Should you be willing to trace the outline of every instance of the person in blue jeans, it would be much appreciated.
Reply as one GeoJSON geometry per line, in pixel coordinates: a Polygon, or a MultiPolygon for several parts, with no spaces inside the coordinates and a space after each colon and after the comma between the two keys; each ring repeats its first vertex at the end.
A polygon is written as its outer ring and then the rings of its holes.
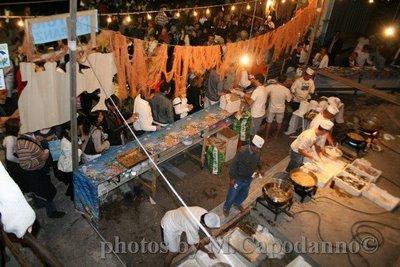
{"type": "Polygon", "coordinates": [[[252,179],[253,174],[256,170],[261,171],[260,158],[260,151],[264,143],[264,139],[256,134],[252,139],[251,143],[241,148],[241,149],[236,155],[230,167],[229,176],[230,174],[230,185],[226,199],[223,209],[225,216],[228,216],[232,205],[236,207],[241,211],[245,210],[241,205],[246,198],[247,198],[249,189],[252,179]]]}

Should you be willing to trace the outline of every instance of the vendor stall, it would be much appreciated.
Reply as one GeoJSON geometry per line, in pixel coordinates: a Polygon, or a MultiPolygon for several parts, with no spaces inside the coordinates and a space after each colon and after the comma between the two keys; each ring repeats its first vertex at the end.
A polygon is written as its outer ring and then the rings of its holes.
{"type": "MultiPolygon", "coordinates": [[[[101,200],[106,198],[110,191],[135,178],[139,179],[154,193],[156,189],[156,183],[157,173],[149,160],[140,149],[136,141],[132,141],[122,146],[113,147],[98,158],[88,163],[81,166],[74,174],[75,204],[77,209],[90,215],[94,222],[98,222],[100,215],[100,208],[101,200]],[[148,171],[152,172],[151,181],[144,181],[139,176],[148,171]]],[[[231,124],[231,114],[215,105],[213,105],[203,110],[186,117],[158,131],[143,135],[139,139],[157,164],[161,163],[169,159],[182,152],[187,152],[197,144],[202,144],[203,146],[201,157],[197,158],[204,166],[205,145],[205,141],[208,137],[231,124]]]]}

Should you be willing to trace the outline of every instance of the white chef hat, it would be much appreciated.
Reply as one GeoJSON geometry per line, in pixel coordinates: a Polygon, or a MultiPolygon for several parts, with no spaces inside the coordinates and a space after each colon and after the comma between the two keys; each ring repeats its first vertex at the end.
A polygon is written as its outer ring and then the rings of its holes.
{"type": "Polygon", "coordinates": [[[256,147],[260,148],[264,145],[264,141],[265,142],[263,138],[258,135],[255,135],[252,140],[252,142],[256,147]]]}
{"type": "Polygon", "coordinates": [[[339,98],[335,97],[330,97],[328,98],[328,102],[330,105],[334,105],[339,106],[339,105],[341,101],[339,98]]]}
{"type": "Polygon", "coordinates": [[[306,70],[306,73],[311,76],[314,74],[314,70],[308,67],[306,70]]]}
{"type": "Polygon", "coordinates": [[[323,110],[327,108],[328,104],[328,102],[324,100],[320,101],[318,105],[319,105],[320,109],[323,110]]]}
{"type": "Polygon", "coordinates": [[[320,127],[326,130],[330,131],[333,127],[334,125],[332,121],[325,119],[320,123],[320,127]]]}
{"type": "Polygon", "coordinates": [[[212,212],[208,212],[204,217],[204,221],[207,227],[210,228],[219,228],[221,225],[220,221],[220,217],[216,214],[212,212]]]}
{"type": "Polygon", "coordinates": [[[332,104],[328,106],[327,111],[333,115],[336,115],[339,111],[336,105],[332,105],[332,104]]]}

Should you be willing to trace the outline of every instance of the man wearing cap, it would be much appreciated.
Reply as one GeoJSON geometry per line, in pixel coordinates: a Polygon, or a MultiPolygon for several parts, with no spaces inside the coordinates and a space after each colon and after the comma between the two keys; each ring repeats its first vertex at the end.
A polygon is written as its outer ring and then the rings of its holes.
{"type": "Polygon", "coordinates": [[[314,70],[310,69],[312,68],[307,68],[303,76],[295,80],[291,87],[291,91],[293,95],[294,96],[292,105],[293,111],[297,110],[299,106],[301,101],[307,101],[310,99],[312,94],[314,94],[315,90],[315,85],[313,80],[312,77],[314,74],[314,70]]]}
{"type": "Polygon", "coordinates": [[[258,74],[251,79],[251,83],[257,88],[250,94],[245,94],[244,97],[246,103],[251,107],[252,123],[251,135],[257,134],[260,129],[261,124],[265,116],[266,110],[266,103],[268,98],[268,94],[267,89],[263,85],[264,77],[262,74],[258,74]]]}
{"type": "Polygon", "coordinates": [[[315,85],[312,79],[314,72],[311,68],[307,68],[303,76],[295,80],[291,87],[291,91],[293,95],[293,101],[291,107],[293,112],[289,124],[287,131],[284,133],[287,135],[292,135],[297,131],[300,119],[299,112],[295,113],[300,107],[300,102],[307,102],[311,97],[315,90],[315,85]]]}
{"type": "Polygon", "coordinates": [[[199,244],[200,239],[199,234],[200,227],[198,223],[199,222],[205,227],[207,231],[217,228],[220,228],[220,220],[219,216],[200,207],[196,206],[192,207],[181,207],[177,209],[168,211],[161,220],[162,236],[164,242],[168,249],[168,253],[165,258],[164,262],[164,266],[170,266],[173,259],[179,252],[180,248],[180,238],[182,233],[185,232],[187,241],[189,245],[195,245],[197,250],[198,249],[202,250],[208,254],[210,258],[215,258],[214,254],[204,247],[204,244],[199,244]],[[196,219],[195,221],[187,209],[189,209],[196,219]]]}
{"type": "Polygon", "coordinates": [[[241,205],[248,195],[249,188],[254,174],[256,170],[261,171],[260,158],[260,151],[264,143],[264,139],[257,135],[255,135],[249,145],[242,147],[240,151],[236,155],[231,164],[229,173],[230,177],[230,186],[227,195],[225,203],[223,209],[225,216],[229,216],[230,209],[233,204],[236,207],[241,211],[245,210],[241,205]]]}
{"type": "Polygon", "coordinates": [[[290,161],[286,169],[287,173],[294,169],[301,167],[303,163],[305,157],[306,157],[312,160],[314,159],[313,151],[312,148],[315,147],[316,152],[319,154],[323,152],[322,148],[318,144],[322,137],[326,136],[329,133],[333,126],[333,122],[329,120],[324,119],[317,128],[311,128],[302,132],[291,145],[290,157],[290,161]]]}
{"type": "MultiPolygon", "coordinates": [[[[326,109],[321,112],[314,117],[309,126],[310,129],[315,129],[319,127],[324,120],[328,120],[332,121],[335,116],[339,111],[336,106],[333,105],[329,105],[326,109]]],[[[334,140],[331,134],[331,132],[329,132],[326,136],[322,137],[319,143],[318,143],[322,148],[325,144],[327,140],[329,144],[330,145],[334,145],[334,140]]]]}

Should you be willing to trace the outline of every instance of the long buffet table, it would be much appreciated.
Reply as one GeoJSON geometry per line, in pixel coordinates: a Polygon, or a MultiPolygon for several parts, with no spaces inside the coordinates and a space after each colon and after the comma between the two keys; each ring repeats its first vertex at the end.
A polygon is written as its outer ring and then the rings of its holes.
{"type": "MultiPolygon", "coordinates": [[[[336,75],[336,76],[348,79],[361,84],[372,88],[383,89],[395,89],[400,87],[400,69],[389,67],[379,71],[371,67],[357,68],[333,67],[329,67],[324,69],[324,70],[336,75]]],[[[353,87],[340,81],[327,77],[323,75],[317,75],[315,79],[315,84],[318,89],[352,89],[353,87]]]]}
{"type": "MultiPolygon", "coordinates": [[[[117,161],[117,156],[138,147],[137,141],[132,141],[122,146],[112,147],[100,157],[88,163],[81,166],[74,174],[75,205],[78,210],[88,214],[96,224],[99,221],[101,201],[106,198],[110,191],[133,179],[138,178],[155,193],[157,174],[149,159],[142,162],[129,169],[126,168],[117,161]],[[150,184],[139,177],[146,172],[152,173],[150,184]]],[[[221,109],[217,104],[188,116],[158,131],[143,135],[139,139],[149,153],[157,164],[161,163],[169,159],[182,152],[187,152],[196,145],[201,144],[203,145],[201,156],[198,160],[204,165],[205,140],[211,135],[228,126],[232,123],[231,114],[226,111],[221,109]],[[192,142],[183,144],[182,141],[188,141],[188,139],[192,142]]]]}

